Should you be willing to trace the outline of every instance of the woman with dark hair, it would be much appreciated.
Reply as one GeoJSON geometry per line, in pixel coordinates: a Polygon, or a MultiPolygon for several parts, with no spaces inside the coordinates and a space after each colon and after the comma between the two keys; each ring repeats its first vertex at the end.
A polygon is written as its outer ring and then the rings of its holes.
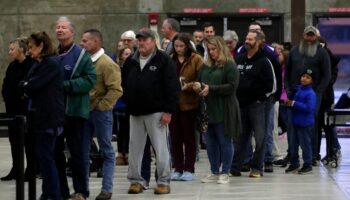
{"type": "MultiPolygon", "coordinates": [[[[22,93],[17,89],[20,81],[22,81],[30,69],[34,62],[27,54],[27,38],[22,37],[14,40],[9,43],[9,50],[8,54],[13,60],[9,65],[6,71],[6,74],[3,82],[2,91],[3,98],[5,103],[6,113],[13,115],[27,115],[27,98],[24,98],[22,93]]],[[[12,164],[12,168],[10,172],[7,176],[1,178],[2,181],[8,181],[16,178],[17,173],[18,175],[17,166],[18,166],[17,161],[18,161],[17,154],[18,150],[17,146],[18,140],[18,129],[12,125],[8,127],[10,146],[11,144],[12,164]]],[[[29,162],[28,157],[27,144],[26,147],[27,163],[29,162]]],[[[25,176],[25,180],[28,180],[28,175],[26,170],[25,176]]],[[[27,139],[24,140],[27,141],[27,139]]]]}
{"type": "Polygon", "coordinates": [[[198,92],[200,96],[204,96],[207,104],[207,110],[209,118],[208,129],[206,135],[206,142],[207,152],[211,168],[211,173],[200,181],[204,183],[212,182],[216,182],[219,184],[225,184],[229,182],[228,174],[231,167],[233,156],[233,146],[232,139],[238,136],[241,132],[241,122],[239,104],[236,93],[239,82],[239,72],[237,66],[233,60],[228,48],[222,37],[216,36],[207,40],[207,47],[209,56],[208,60],[201,70],[199,75],[199,79],[202,83],[201,84],[197,82],[194,86],[194,89],[198,92]]]}
{"type": "Polygon", "coordinates": [[[41,200],[53,199],[54,200],[60,200],[61,198],[58,175],[54,157],[54,152],[56,137],[61,134],[63,130],[64,112],[63,75],[64,77],[63,70],[59,65],[55,57],[56,50],[49,36],[44,32],[32,33],[28,40],[28,44],[30,55],[36,62],[28,74],[25,80],[20,83],[20,87],[29,98],[29,109],[33,117],[30,123],[34,127],[36,140],[36,148],[37,156],[43,180],[42,185],[42,191],[41,200]]]}
{"type": "Polygon", "coordinates": [[[193,89],[193,84],[197,79],[198,73],[203,63],[201,56],[197,54],[191,42],[191,35],[186,33],[180,33],[174,37],[174,41],[172,58],[176,64],[177,68],[177,72],[182,88],[180,95],[179,108],[178,112],[174,113],[170,125],[171,147],[173,163],[175,170],[171,178],[173,180],[189,181],[193,179],[194,168],[196,155],[195,132],[195,123],[199,97],[198,96],[193,89]]]}

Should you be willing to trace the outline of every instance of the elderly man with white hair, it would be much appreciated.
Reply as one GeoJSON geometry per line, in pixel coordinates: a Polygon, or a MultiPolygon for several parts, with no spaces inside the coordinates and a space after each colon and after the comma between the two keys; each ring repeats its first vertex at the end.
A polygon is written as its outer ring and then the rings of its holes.
{"type": "Polygon", "coordinates": [[[134,52],[136,48],[136,34],[131,30],[127,30],[129,31],[125,31],[121,36],[121,39],[125,47],[127,47],[133,51],[134,52]]]}

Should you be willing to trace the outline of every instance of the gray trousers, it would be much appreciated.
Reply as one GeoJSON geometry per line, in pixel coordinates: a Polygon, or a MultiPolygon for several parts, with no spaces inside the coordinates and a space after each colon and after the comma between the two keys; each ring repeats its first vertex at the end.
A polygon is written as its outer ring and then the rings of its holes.
{"type": "Polygon", "coordinates": [[[130,115],[130,131],[129,154],[129,161],[128,178],[131,183],[138,183],[143,184],[143,179],[141,175],[141,168],[143,155],[148,133],[152,145],[155,151],[158,177],[157,184],[169,185],[170,181],[171,173],[171,163],[169,150],[168,137],[168,126],[160,125],[160,120],[163,113],[159,112],[146,115],[138,116],[134,116],[130,115]]]}

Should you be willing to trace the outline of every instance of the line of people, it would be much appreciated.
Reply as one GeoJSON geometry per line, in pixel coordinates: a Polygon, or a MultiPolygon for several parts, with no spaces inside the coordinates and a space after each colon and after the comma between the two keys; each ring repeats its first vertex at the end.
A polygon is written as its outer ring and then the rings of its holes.
{"type": "MultiPolygon", "coordinates": [[[[197,30],[192,34],[180,32],[180,23],[172,18],[164,19],[161,29],[165,40],[161,44],[157,32],[147,28],[140,29],[136,34],[130,30],[122,33],[117,55],[108,55],[103,48],[103,37],[98,29],[89,29],[83,33],[80,45],[74,43],[75,26],[67,17],[60,17],[56,23],[56,37],[60,46],[54,49],[51,38],[44,32],[33,33],[28,39],[20,38],[10,42],[9,53],[14,60],[7,69],[2,91],[7,112],[11,114],[25,114],[28,118],[28,129],[26,135],[26,156],[36,154],[43,181],[41,199],[68,199],[83,200],[89,197],[89,159],[90,144],[94,134],[97,138],[103,163],[101,174],[103,187],[95,200],[112,199],[115,165],[127,164],[129,168],[127,177],[130,182],[128,194],[137,194],[148,188],[150,179],[151,146],[156,158],[156,182],[155,194],[170,194],[170,181],[190,181],[194,179],[196,158],[200,144],[205,143],[210,164],[210,174],[200,180],[204,183],[215,182],[221,184],[229,183],[229,176],[242,176],[241,171],[250,171],[249,176],[255,178],[263,176],[263,172],[273,172],[273,163],[285,165],[290,160],[286,173],[297,171],[301,174],[309,173],[320,158],[319,153],[320,138],[317,123],[319,108],[327,87],[331,88],[336,78],[331,81],[330,72],[336,70],[336,62],[330,63],[330,51],[319,45],[320,32],[313,26],[306,27],[300,44],[292,49],[289,55],[282,51],[282,46],[277,44],[271,46],[266,43],[264,34],[259,23],[251,23],[245,40],[240,45],[236,32],[229,30],[222,36],[215,36],[214,26],[210,23],[204,23],[201,31],[197,30]],[[288,153],[283,161],[277,145],[278,124],[288,132],[288,153]],[[71,165],[74,194],[70,194],[66,172],[65,142],[67,143],[71,158],[71,165]],[[203,119],[198,117],[200,112],[205,112],[208,116],[205,126],[206,133],[196,130],[203,119]],[[112,134],[117,130],[117,156],[112,145],[112,134]],[[303,167],[299,168],[298,146],[303,150],[303,167]],[[281,123],[277,122],[280,109],[281,123]]],[[[12,156],[16,155],[15,148],[16,127],[9,126],[12,156]]],[[[17,169],[14,157],[11,172],[0,180],[15,179],[17,169]]],[[[28,169],[36,164],[35,160],[28,159],[28,169]]],[[[27,169],[26,176],[33,177],[36,172],[27,169]]]]}

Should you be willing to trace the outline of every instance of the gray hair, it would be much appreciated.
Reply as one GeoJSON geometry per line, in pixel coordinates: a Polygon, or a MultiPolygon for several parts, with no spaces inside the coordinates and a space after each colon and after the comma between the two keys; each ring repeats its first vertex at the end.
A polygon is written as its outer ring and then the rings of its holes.
{"type": "Polygon", "coordinates": [[[228,40],[236,40],[238,43],[239,39],[238,36],[236,32],[232,30],[228,30],[224,32],[223,38],[225,41],[228,40]]]}
{"type": "Polygon", "coordinates": [[[69,27],[74,33],[75,27],[75,25],[73,23],[68,17],[64,16],[60,16],[56,22],[56,23],[65,21],[69,22],[69,27]]]}
{"type": "Polygon", "coordinates": [[[180,30],[180,25],[178,21],[176,19],[172,18],[167,18],[166,21],[168,25],[169,23],[170,28],[177,32],[181,31],[180,30]]]}

